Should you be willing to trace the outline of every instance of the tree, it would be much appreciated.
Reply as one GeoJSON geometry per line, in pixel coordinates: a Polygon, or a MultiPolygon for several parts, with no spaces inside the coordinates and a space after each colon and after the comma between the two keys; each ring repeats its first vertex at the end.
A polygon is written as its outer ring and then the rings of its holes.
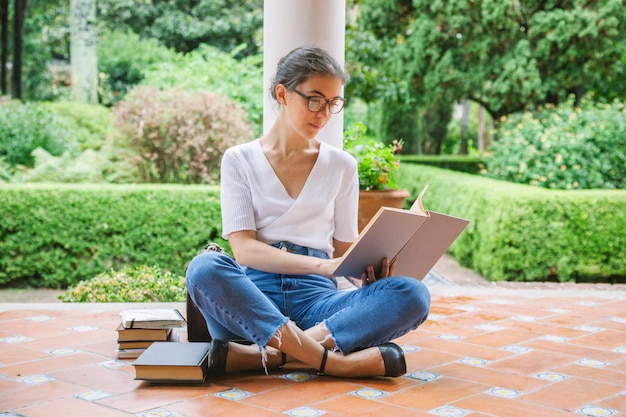
{"type": "Polygon", "coordinates": [[[468,98],[482,104],[495,120],[531,105],[563,102],[571,92],[579,97],[593,87],[592,80],[597,77],[610,76],[614,63],[622,58],[625,39],[626,11],[623,0],[514,0],[505,2],[494,0],[415,0],[416,15],[403,46],[404,64],[398,70],[406,75],[404,82],[411,91],[411,98],[420,104],[463,99],[468,98]]]}
{"type": "Polygon", "coordinates": [[[380,103],[380,120],[375,129],[379,137],[388,144],[399,138],[404,141],[403,153],[421,153],[423,147],[420,139],[418,109],[406,100],[407,93],[399,75],[395,73],[394,68],[401,63],[398,53],[403,34],[414,13],[411,1],[381,0],[349,1],[348,7],[354,18],[349,22],[346,32],[346,58],[347,68],[350,74],[350,80],[346,87],[347,97],[359,97],[367,103],[380,103]]]}
{"type": "Polygon", "coordinates": [[[108,28],[125,32],[129,29],[145,38],[156,38],[163,44],[180,52],[189,52],[195,49],[202,43],[207,43],[228,53],[243,43],[248,47],[240,51],[241,57],[258,53],[261,39],[260,33],[263,25],[263,0],[98,0],[99,17],[108,28]]]}
{"type": "Polygon", "coordinates": [[[8,91],[7,86],[7,73],[8,51],[8,10],[9,0],[0,0],[0,95],[6,95],[8,91]]]}
{"type": "Polygon", "coordinates": [[[15,98],[22,99],[22,57],[23,35],[23,28],[25,13],[27,6],[27,0],[14,0],[14,7],[13,54],[13,61],[11,81],[11,88],[12,96],[15,98]]]}

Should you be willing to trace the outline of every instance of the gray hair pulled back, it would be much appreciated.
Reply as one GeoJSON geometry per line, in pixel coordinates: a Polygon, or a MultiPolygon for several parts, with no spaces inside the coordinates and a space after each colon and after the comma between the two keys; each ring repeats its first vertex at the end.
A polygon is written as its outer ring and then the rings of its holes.
{"type": "Polygon", "coordinates": [[[271,82],[270,91],[272,98],[277,99],[276,94],[276,86],[280,84],[284,85],[291,92],[299,85],[312,76],[319,75],[325,75],[335,77],[339,79],[344,83],[348,80],[348,76],[343,70],[341,66],[326,50],[316,47],[300,47],[293,50],[278,61],[276,73],[271,82]]]}

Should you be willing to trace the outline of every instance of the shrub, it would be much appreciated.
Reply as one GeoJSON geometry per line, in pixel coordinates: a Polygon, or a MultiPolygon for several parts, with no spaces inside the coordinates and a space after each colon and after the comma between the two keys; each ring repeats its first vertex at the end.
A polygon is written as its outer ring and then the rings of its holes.
{"type": "MultiPolygon", "coordinates": [[[[35,159],[34,167],[29,169],[22,169],[8,174],[6,180],[13,183],[42,182],[71,183],[126,183],[135,182],[134,169],[124,161],[116,160],[115,151],[110,145],[106,145],[98,151],[87,149],[75,157],[68,154],[67,152],[60,156],[56,157],[40,148],[34,150],[32,154],[35,159]]],[[[0,170],[0,179],[5,175],[0,170]]]]}
{"type": "Polygon", "coordinates": [[[358,164],[359,184],[360,190],[376,190],[380,191],[388,189],[393,189],[397,188],[396,176],[400,165],[399,153],[402,151],[402,142],[395,141],[391,144],[387,145],[382,142],[373,139],[367,140],[361,138],[366,132],[366,127],[362,123],[358,122],[344,132],[344,149],[356,158],[358,164]]]}
{"type": "Polygon", "coordinates": [[[184,274],[185,265],[211,240],[228,249],[228,242],[221,239],[221,224],[218,187],[212,186],[172,185],[0,184],[0,212],[2,216],[0,223],[0,287],[21,286],[63,288],[111,269],[117,270],[138,265],[155,265],[178,274],[184,274]]]}
{"type": "Polygon", "coordinates": [[[478,175],[481,171],[481,167],[484,166],[482,156],[454,155],[402,155],[401,160],[402,163],[408,163],[426,165],[431,166],[478,175]]]}
{"type": "Polygon", "coordinates": [[[245,114],[242,109],[228,98],[204,91],[191,92],[174,89],[163,91],[149,87],[138,87],[130,92],[124,101],[120,102],[114,109],[117,125],[127,138],[128,146],[132,151],[131,160],[138,170],[142,182],[174,183],[216,183],[219,176],[219,166],[221,157],[227,148],[252,139],[252,129],[245,120],[245,114]]]}
{"type": "Polygon", "coordinates": [[[470,219],[470,224],[450,248],[450,252],[461,264],[474,270],[489,280],[528,281],[550,280],[588,282],[626,282],[626,233],[615,233],[626,229],[626,190],[583,190],[579,191],[553,190],[506,182],[424,166],[404,165],[397,180],[415,197],[425,183],[431,185],[424,198],[424,204],[427,209],[470,219]]]}
{"type": "Polygon", "coordinates": [[[64,119],[69,130],[68,134],[79,144],[81,152],[87,149],[100,150],[108,139],[115,139],[119,136],[119,132],[114,128],[113,123],[114,119],[110,109],[101,105],[89,104],[73,101],[57,101],[57,102],[46,103],[46,107],[64,119]]]}
{"type": "Polygon", "coordinates": [[[67,120],[59,115],[45,104],[39,103],[21,103],[14,100],[7,103],[0,102],[0,156],[12,167],[19,165],[30,167],[34,165],[35,160],[32,152],[39,147],[54,155],[59,156],[66,151],[75,156],[80,148],[71,134],[71,128],[67,120]]]}
{"type": "MultiPolygon", "coordinates": [[[[37,110],[29,110],[29,120],[37,118],[37,122],[29,124],[28,129],[38,128],[37,134],[49,136],[54,134],[53,141],[59,145],[52,148],[48,146],[39,146],[31,150],[32,145],[25,147],[26,143],[20,143],[24,148],[20,149],[22,162],[17,168],[14,157],[10,159],[5,156],[0,163],[0,180],[17,183],[32,182],[68,182],[72,183],[135,182],[133,169],[124,160],[120,160],[117,155],[117,146],[121,135],[113,125],[113,116],[109,108],[98,105],[92,105],[76,102],[43,102],[23,105],[12,103],[26,113],[28,106],[37,110]],[[52,128],[40,126],[50,120],[52,128]]],[[[19,142],[32,135],[24,131],[16,133],[15,140],[19,142]]]]}
{"type": "Polygon", "coordinates": [[[58,297],[64,302],[184,302],[186,298],[186,292],[185,277],[162,270],[157,266],[144,266],[133,268],[129,267],[118,271],[111,270],[100,274],[93,278],[82,281],[68,289],[65,294],[58,297]]]}
{"type": "Polygon", "coordinates": [[[115,31],[102,30],[99,35],[99,40],[97,52],[99,79],[100,77],[98,90],[100,103],[106,106],[111,106],[121,101],[130,90],[144,79],[145,72],[154,64],[175,59],[177,53],[160,44],[156,39],[141,39],[139,35],[131,32],[124,33],[115,31]]]}
{"type": "Polygon", "coordinates": [[[497,179],[555,189],[624,189],[626,178],[626,110],[623,103],[615,102],[611,104],[596,104],[583,100],[578,107],[571,101],[557,107],[551,106],[510,116],[503,121],[499,129],[500,138],[491,148],[492,154],[485,159],[485,175],[497,179]]]}
{"type": "Polygon", "coordinates": [[[184,55],[178,55],[176,59],[166,60],[146,69],[145,76],[142,85],[158,87],[162,89],[175,88],[192,91],[205,90],[227,97],[238,103],[246,110],[248,121],[252,124],[255,137],[261,134],[263,122],[263,56],[259,54],[240,59],[234,58],[244,45],[230,53],[223,52],[214,47],[202,44],[198,49],[184,55]]]}

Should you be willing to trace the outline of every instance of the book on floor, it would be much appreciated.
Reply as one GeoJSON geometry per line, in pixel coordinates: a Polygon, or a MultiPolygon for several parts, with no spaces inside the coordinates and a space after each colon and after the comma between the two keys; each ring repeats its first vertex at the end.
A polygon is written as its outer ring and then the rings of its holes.
{"type": "Polygon", "coordinates": [[[146,329],[169,328],[181,327],[185,324],[185,320],[181,313],[176,309],[154,308],[147,309],[132,309],[122,310],[120,313],[122,320],[122,324],[125,328],[132,329],[146,329]]]}
{"type": "Polygon", "coordinates": [[[132,363],[135,369],[136,379],[159,383],[200,383],[205,381],[208,368],[208,356],[211,344],[206,342],[155,342],[132,363]]]}
{"type": "Polygon", "coordinates": [[[427,184],[410,209],[401,209],[382,207],[364,228],[356,240],[344,254],[333,273],[338,276],[347,276],[359,278],[369,265],[374,265],[376,276],[379,276],[382,259],[386,257],[390,262],[397,259],[393,275],[407,276],[422,280],[435,264],[467,226],[469,220],[423,209],[422,197],[428,188],[427,184]]]}
{"type": "Polygon", "coordinates": [[[171,328],[144,329],[126,328],[120,323],[116,330],[118,335],[117,339],[118,343],[126,342],[145,341],[168,341],[172,332],[171,328]]]}
{"type": "Polygon", "coordinates": [[[123,349],[121,349],[118,347],[115,352],[116,352],[116,357],[119,359],[135,359],[139,357],[142,353],[146,351],[146,348],[123,349]]]}
{"type": "Polygon", "coordinates": [[[118,349],[146,349],[155,341],[131,341],[127,342],[119,342],[118,345],[118,349]]]}

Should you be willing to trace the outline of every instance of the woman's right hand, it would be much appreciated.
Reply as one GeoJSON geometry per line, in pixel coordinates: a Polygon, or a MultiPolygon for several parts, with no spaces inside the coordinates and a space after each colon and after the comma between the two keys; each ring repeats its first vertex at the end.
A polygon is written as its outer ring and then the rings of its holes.
{"type": "Polygon", "coordinates": [[[368,265],[367,269],[361,275],[361,279],[362,285],[368,285],[380,279],[386,278],[392,276],[393,276],[397,260],[397,256],[391,263],[388,258],[384,258],[382,261],[380,276],[376,277],[373,265],[368,265]]]}

